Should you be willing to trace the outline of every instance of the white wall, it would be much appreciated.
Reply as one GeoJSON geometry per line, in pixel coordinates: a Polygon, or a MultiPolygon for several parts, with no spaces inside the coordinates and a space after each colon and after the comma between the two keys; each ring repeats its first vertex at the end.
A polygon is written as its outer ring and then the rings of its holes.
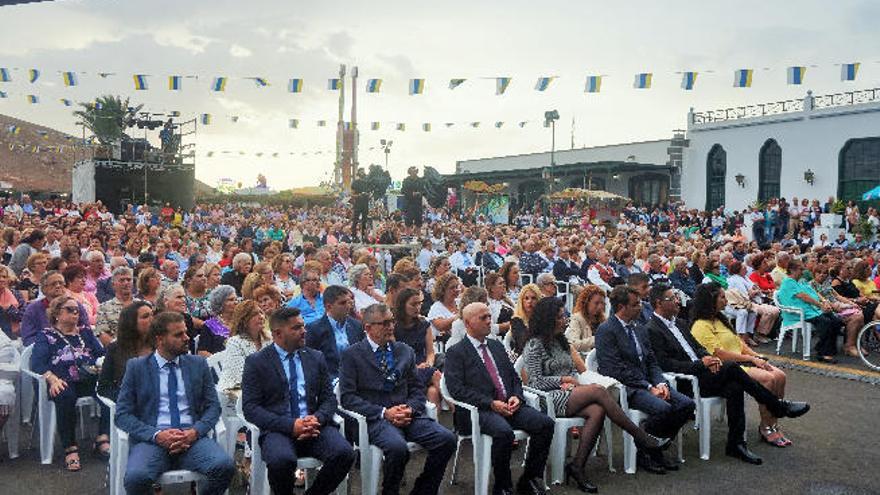
{"type": "Polygon", "coordinates": [[[690,123],[688,131],[689,147],[685,149],[682,178],[682,198],[689,207],[703,209],[706,203],[706,164],[709,152],[714,144],[721,144],[727,153],[726,196],[726,210],[740,210],[757,200],[758,191],[758,174],[759,152],[764,143],[771,138],[777,141],[782,151],[781,196],[790,200],[792,196],[824,201],[830,196],[837,196],[839,153],[848,139],[880,136],[880,102],[815,110],[807,110],[771,116],[701,124],[690,123]],[[802,177],[808,168],[815,173],[815,182],[811,187],[802,177]],[[735,176],[740,173],[745,176],[744,188],[736,185],[735,176]]]}
{"type": "MultiPolygon", "coordinates": [[[[555,161],[557,165],[580,163],[590,163],[606,161],[632,162],[644,164],[666,164],[668,160],[667,149],[670,145],[670,140],[658,140],[642,142],[611,145],[569,150],[562,150],[556,151],[555,161]]],[[[516,170],[549,167],[551,159],[549,152],[469,160],[462,160],[457,163],[457,173],[470,173],[505,170],[516,170]]]]}

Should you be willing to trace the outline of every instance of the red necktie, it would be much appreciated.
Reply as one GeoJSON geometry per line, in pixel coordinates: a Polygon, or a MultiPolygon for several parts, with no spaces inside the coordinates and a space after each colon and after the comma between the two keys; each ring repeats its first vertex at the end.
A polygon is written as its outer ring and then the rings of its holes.
{"type": "Polygon", "coordinates": [[[506,401],[506,396],[503,385],[501,381],[494,363],[488,352],[487,346],[485,343],[480,345],[483,360],[495,387],[495,396],[498,401],[506,401]]]}

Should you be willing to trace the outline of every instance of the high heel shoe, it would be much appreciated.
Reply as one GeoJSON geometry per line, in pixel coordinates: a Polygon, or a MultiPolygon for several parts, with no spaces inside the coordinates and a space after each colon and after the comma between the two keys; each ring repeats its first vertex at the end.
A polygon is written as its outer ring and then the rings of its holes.
{"type": "Polygon", "coordinates": [[[572,478],[573,478],[578,489],[585,493],[598,493],[598,487],[587,480],[583,472],[583,468],[577,468],[574,463],[570,462],[565,465],[565,482],[567,486],[572,478]]]}

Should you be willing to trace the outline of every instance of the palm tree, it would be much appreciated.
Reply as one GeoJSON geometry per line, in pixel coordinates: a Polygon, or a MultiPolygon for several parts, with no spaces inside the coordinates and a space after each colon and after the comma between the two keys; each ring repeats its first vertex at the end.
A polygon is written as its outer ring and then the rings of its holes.
{"type": "Polygon", "coordinates": [[[83,109],[72,112],[79,119],[76,125],[82,125],[89,129],[101,144],[108,145],[121,139],[124,135],[124,129],[136,118],[136,114],[142,109],[144,105],[139,105],[135,107],[130,106],[128,97],[124,101],[118,96],[107,95],[98,98],[92,103],[78,103],[83,109]]]}

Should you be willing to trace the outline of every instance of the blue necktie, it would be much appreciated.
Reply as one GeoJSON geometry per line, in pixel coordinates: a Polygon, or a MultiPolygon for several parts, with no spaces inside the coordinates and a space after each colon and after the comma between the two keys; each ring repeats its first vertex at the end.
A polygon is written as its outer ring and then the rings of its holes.
{"type": "Polygon", "coordinates": [[[175,428],[180,427],[180,415],[177,396],[178,386],[176,372],[176,364],[173,362],[167,362],[164,366],[169,370],[168,382],[169,408],[169,412],[171,420],[171,426],[175,428]]]}
{"type": "Polygon", "coordinates": [[[298,377],[295,362],[296,353],[291,353],[287,355],[288,363],[288,367],[290,378],[289,382],[290,394],[290,405],[293,418],[295,419],[300,417],[298,386],[298,377]]]}
{"type": "Polygon", "coordinates": [[[642,349],[633,329],[632,325],[626,325],[626,329],[629,336],[633,342],[635,348],[640,361],[643,360],[643,354],[642,349]]]}

